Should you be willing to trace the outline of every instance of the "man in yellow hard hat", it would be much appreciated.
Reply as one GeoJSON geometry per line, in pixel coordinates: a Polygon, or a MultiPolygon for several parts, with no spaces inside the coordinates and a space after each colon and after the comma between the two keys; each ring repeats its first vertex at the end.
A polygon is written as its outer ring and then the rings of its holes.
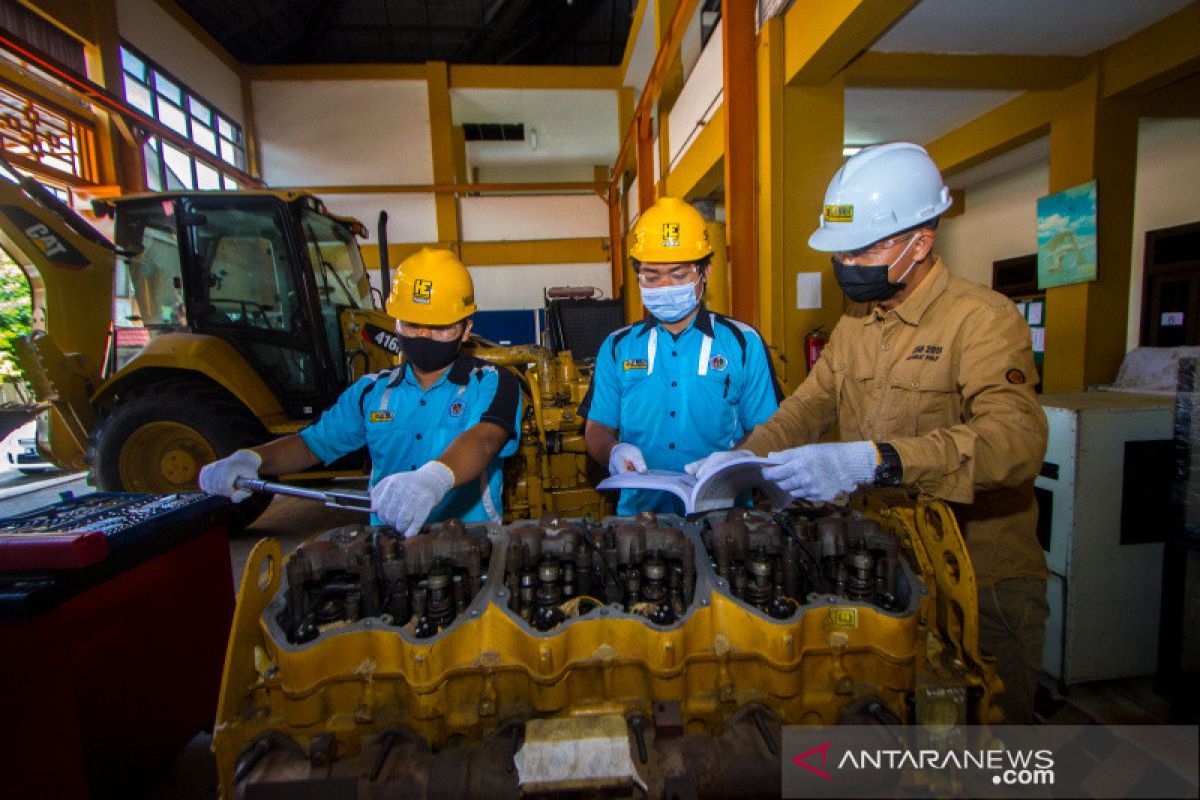
{"type": "MultiPolygon", "coordinates": [[[[587,418],[585,438],[589,454],[613,473],[654,469],[683,471],[685,465],[714,451],[734,447],[755,427],[773,415],[782,396],[763,339],[752,326],[706,309],[702,302],[713,251],[704,218],[692,206],[679,198],[663,197],[643,212],[634,227],[630,251],[648,318],[611,334],[603,343],[596,358],[592,382],[579,413],[587,418]]],[[[645,510],[683,512],[682,502],[664,491],[622,491],[617,513],[630,514],[645,510]]]]}
{"type": "Polygon", "coordinates": [[[200,470],[201,489],[240,501],[250,495],[234,488],[235,478],[296,473],[321,462],[329,463],[366,445],[372,460],[371,492],[373,523],[390,525],[411,536],[428,520],[501,521],[502,459],[516,451],[521,411],[519,384],[513,374],[459,351],[472,327],[470,316],[476,311],[472,278],[463,263],[450,251],[425,248],[404,261],[395,274],[386,310],[394,317],[404,362],[396,368],[360,378],[309,428],[249,450],[241,450],[200,470]]]}

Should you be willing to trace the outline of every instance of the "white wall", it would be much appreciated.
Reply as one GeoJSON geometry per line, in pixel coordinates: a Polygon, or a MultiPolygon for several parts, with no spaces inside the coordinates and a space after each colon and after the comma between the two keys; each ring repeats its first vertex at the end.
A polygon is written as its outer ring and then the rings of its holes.
{"type": "Polygon", "coordinates": [[[489,241],[608,237],[607,204],[594,194],[586,195],[528,196],[499,197],[495,196],[463,197],[460,201],[462,234],[464,241],[489,241]]]}
{"type": "Polygon", "coordinates": [[[237,74],[151,0],[115,0],[120,36],[219,109],[222,114],[240,124],[245,123],[241,82],[237,74]]]}
{"type": "Polygon", "coordinates": [[[476,300],[481,310],[541,308],[544,304],[543,289],[555,286],[591,286],[601,289],[605,297],[611,296],[611,266],[607,261],[587,264],[553,264],[498,266],[469,266],[474,283],[476,300]]]}
{"type": "Polygon", "coordinates": [[[433,179],[428,95],[425,81],[400,80],[257,81],[252,84],[253,102],[263,176],[269,185],[429,184],[433,179]]]}
{"type": "Polygon", "coordinates": [[[1147,231],[1200,221],[1200,119],[1142,119],[1139,124],[1138,171],[1135,193],[1134,236],[1132,243],[1129,317],[1127,348],[1136,347],[1140,335],[1143,282],[1145,235],[1147,231]]]}
{"type": "MultiPolygon", "coordinates": [[[[1200,119],[1142,119],[1139,126],[1137,177],[1131,253],[1127,335],[1127,348],[1135,348],[1140,334],[1145,235],[1147,231],[1200,221],[1200,119]]],[[[938,235],[937,249],[955,274],[991,286],[992,261],[1036,253],[1036,200],[1048,193],[1049,162],[1041,161],[967,187],[965,214],[944,220],[938,235]]]]}
{"type": "Polygon", "coordinates": [[[964,213],[955,217],[944,219],[939,227],[935,251],[942,257],[953,274],[991,287],[993,261],[1037,253],[1036,200],[1048,193],[1049,163],[1043,161],[966,188],[964,213]]]}
{"type": "Polygon", "coordinates": [[[668,131],[671,167],[675,165],[721,103],[720,97],[723,92],[723,25],[718,23],[669,113],[668,131]]]}

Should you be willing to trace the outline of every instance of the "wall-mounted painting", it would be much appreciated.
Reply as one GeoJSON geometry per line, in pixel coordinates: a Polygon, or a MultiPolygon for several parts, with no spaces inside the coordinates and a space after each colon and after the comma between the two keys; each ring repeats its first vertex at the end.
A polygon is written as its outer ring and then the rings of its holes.
{"type": "Polygon", "coordinates": [[[1096,280],[1097,274],[1096,219],[1096,182],[1090,182],[1038,199],[1037,204],[1038,236],[1038,288],[1043,289],[1096,280]]]}

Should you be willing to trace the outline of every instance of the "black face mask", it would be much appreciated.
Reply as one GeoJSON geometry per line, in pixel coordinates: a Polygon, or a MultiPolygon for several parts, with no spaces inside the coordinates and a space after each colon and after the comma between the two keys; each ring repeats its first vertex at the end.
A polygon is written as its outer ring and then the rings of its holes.
{"type": "Polygon", "coordinates": [[[435,372],[446,367],[454,361],[458,354],[461,343],[461,338],[448,341],[441,341],[421,336],[409,336],[399,335],[401,351],[409,363],[422,372],[427,373],[435,372]]]}
{"type": "Polygon", "coordinates": [[[893,283],[888,280],[889,265],[851,265],[843,263],[836,258],[831,258],[836,279],[843,292],[854,302],[882,301],[891,298],[904,288],[906,284],[902,281],[893,283]]]}

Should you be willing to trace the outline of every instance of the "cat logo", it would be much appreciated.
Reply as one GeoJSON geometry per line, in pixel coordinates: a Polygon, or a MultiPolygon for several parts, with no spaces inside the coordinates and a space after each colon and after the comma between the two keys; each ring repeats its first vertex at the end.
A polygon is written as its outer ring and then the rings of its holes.
{"type": "Polygon", "coordinates": [[[391,422],[393,418],[393,412],[385,410],[370,411],[369,420],[372,423],[378,423],[391,422]]]}
{"type": "Polygon", "coordinates": [[[458,417],[462,415],[466,405],[461,401],[456,400],[450,407],[449,412],[450,416],[454,417],[458,417]]]}
{"type": "Polygon", "coordinates": [[[824,217],[827,222],[836,222],[849,223],[853,221],[854,205],[824,205],[824,217]]]}
{"type": "Polygon", "coordinates": [[[662,245],[665,247],[678,247],[680,243],[679,239],[680,233],[680,226],[678,222],[665,222],[662,227],[662,245]]]}
{"type": "Polygon", "coordinates": [[[432,297],[432,281],[425,279],[415,279],[414,282],[412,298],[414,302],[425,304],[430,304],[432,297]]]}

